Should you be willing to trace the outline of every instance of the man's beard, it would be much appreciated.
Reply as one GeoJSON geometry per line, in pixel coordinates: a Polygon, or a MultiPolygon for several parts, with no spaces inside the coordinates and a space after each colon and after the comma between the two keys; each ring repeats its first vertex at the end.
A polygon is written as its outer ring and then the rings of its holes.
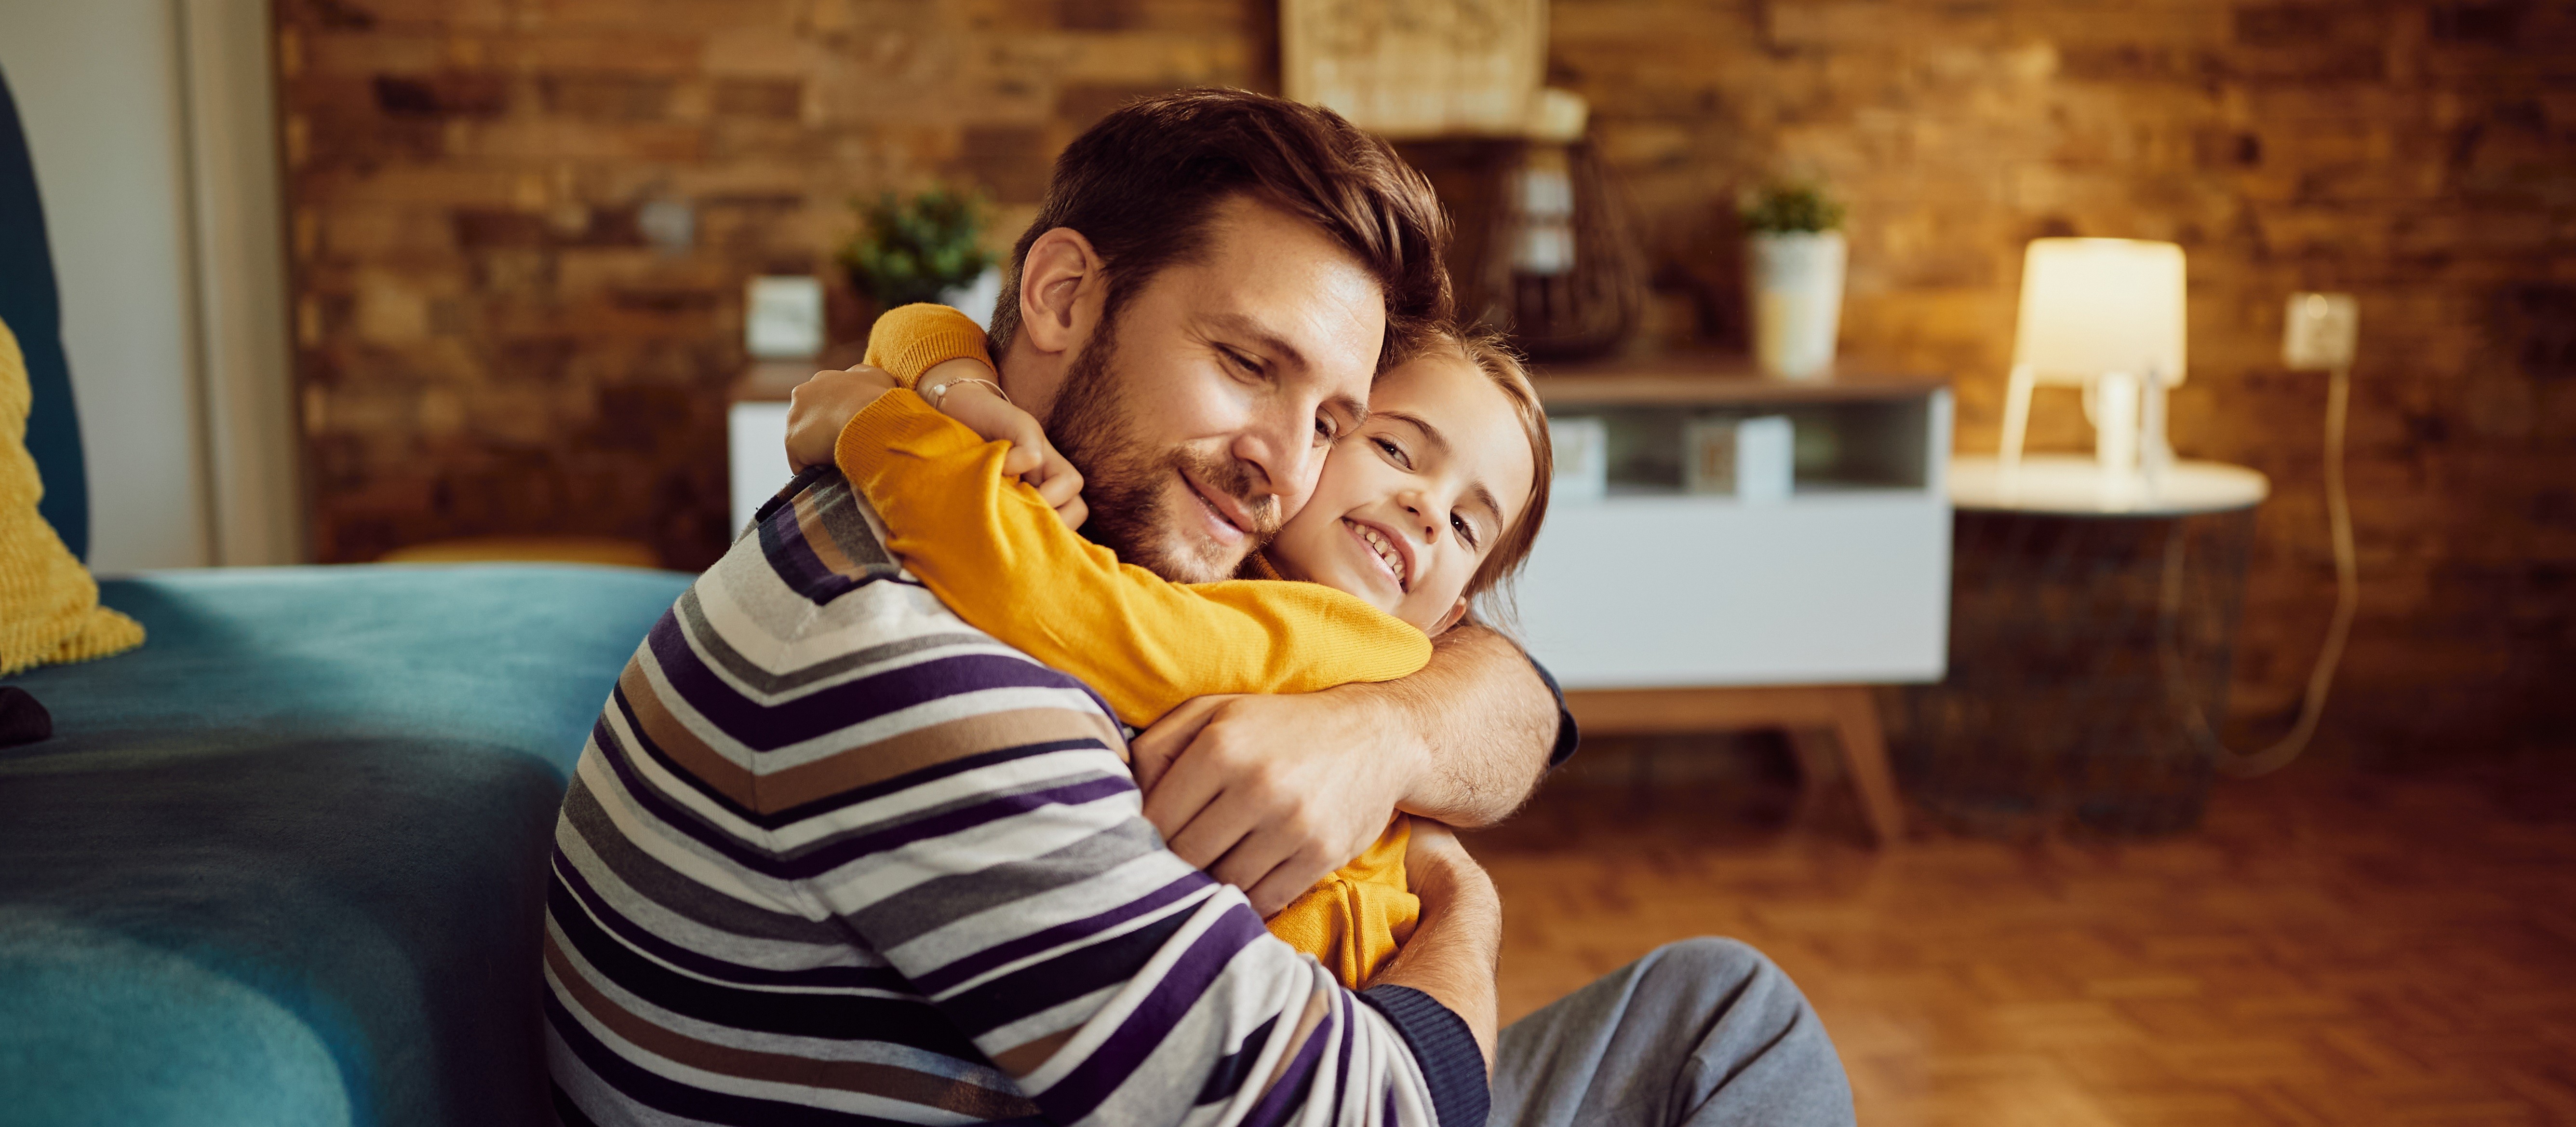
{"type": "Polygon", "coordinates": [[[1275,535],[1280,524],[1278,497],[1261,489],[1255,469],[1241,460],[1182,447],[1158,451],[1136,436],[1135,418],[1124,390],[1109,370],[1115,352],[1114,318],[1069,361],[1064,381],[1044,425],[1050,441],[1082,474],[1089,517],[1081,534],[1115,551],[1120,558],[1176,582],[1207,582],[1228,578],[1241,561],[1212,540],[1191,549],[1179,548],[1178,527],[1195,514],[1173,512],[1166,484],[1177,473],[1236,498],[1255,527],[1245,529],[1255,550],[1275,535]]]}

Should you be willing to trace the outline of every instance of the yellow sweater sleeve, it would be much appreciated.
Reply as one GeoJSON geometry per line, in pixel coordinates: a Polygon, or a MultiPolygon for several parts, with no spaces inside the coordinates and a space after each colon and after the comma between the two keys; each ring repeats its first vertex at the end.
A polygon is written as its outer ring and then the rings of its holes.
{"type": "Polygon", "coordinates": [[[953,307],[917,302],[883,313],[872,328],[863,363],[885,370],[903,387],[912,389],[927,370],[951,359],[972,358],[992,366],[984,332],[970,317],[953,307]]]}
{"type": "Polygon", "coordinates": [[[1410,838],[1409,816],[1398,813],[1378,840],[1357,858],[1316,885],[1266,922],[1269,931],[1300,951],[1312,954],[1346,987],[1357,991],[1371,983],[1409,940],[1420,919],[1420,900],[1409,889],[1405,860],[1410,838]]]}
{"type": "Polygon", "coordinates": [[[911,391],[897,390],[880,397],[845,426],[835,452],[840,469],[878,511],[890,533],[887,547],[954,612],[973,626],[1095,687],[1124,721],[1142,727],[1189,698],[1210,694],[1308,692],[1357,681],[1390,681],[1417,671],[1430,659],[1431,643],[1421,631],[1346,593],[1313,583],[1248,580],[1176,585],[1067,530],[1033,488],[998,472],[1007,443],[984,441],[963,425],[936,412],[911,391]]]}

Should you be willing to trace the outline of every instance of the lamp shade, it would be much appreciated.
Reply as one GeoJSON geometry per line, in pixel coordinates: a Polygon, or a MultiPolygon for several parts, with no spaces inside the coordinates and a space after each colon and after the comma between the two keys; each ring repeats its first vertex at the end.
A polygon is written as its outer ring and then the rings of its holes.
{"type": "Polygon", "coordinates": [[[2119,372],[2142,378],[2153,372],[2168,386],[2182,383],[2185,372],[2185,259],[2182,249],[2173,243],[2103,238],[2047,238],[2032,241],[2026,249],[2013,362],[2041,383],[2079,383],[2104,373],[2119,372]]]}

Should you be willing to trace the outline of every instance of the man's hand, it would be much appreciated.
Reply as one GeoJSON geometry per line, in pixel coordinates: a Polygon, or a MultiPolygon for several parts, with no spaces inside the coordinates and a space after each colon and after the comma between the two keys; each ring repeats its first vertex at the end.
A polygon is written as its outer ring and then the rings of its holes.
{"type": "Polygon", "coordinates": [[[1405,863],[1408,881],[1421,900],[1421,922],[1394,959],[1370,985],[1398,985],[1420,990],[1456,1013],[1468,1026],[1483,1054],[1490,1076],[1498,1027],[1496,974],[1500,949],[1502,913],[1498,893],[1485,871],[1468,855],[1449,827],[1429,819],[1414,819],[1405,863]]]}
{"type": "Polygon", "coordinates": [[[1197,697],[1169,713],[1130,744],[1134,770],[1145,797],[1145,814],[1180,857],[1243,890],[1266,919],[1319,880],[1361,853],[1379,836],[1422,769],[1422,744],[1388,728],[1382,711],[1351,699],[1331,699],[1336,691],[1321,694],[1197,697]]]}
{"type": "Polygon", "coordinates": [[[861,364],[842,371],[819,371],[791,392],[786,449],[792,471],[801,472],[810,467],[834,464],[837,440],[844,426],[878,397],[898,385],[892,376],[880,369],[861,364]]]}
{"type": "Polygon", "coordinates": [[[1397,808],[1454,825],[1483,826],[1499,821],[1526,799],[1544,769],[1558,724],[1553,698],[1519,648],[1489,629],[1466,624],[1436,638],[1432,662],[1417,674],[1383,684],[1351,684],[1311,694],[1198,698],[1172,711],[1130,744],[1147,816],[1179,855],[1245,892],[1265,917],[1366,848],[1397,808]]]}

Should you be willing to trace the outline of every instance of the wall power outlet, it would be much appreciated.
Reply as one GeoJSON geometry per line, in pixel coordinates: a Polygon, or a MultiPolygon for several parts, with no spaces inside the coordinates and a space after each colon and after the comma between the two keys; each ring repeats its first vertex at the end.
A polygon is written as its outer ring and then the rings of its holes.
{"type": "Polygon", "coordinates": [[[2293,370],[2332,370],[2349,368],[2353,361],[2357,342],[2357,303],[2351,294],[2302,292],[2290,295],[2287,304],[2283,350],[2284,364],[2293,370]]]}

